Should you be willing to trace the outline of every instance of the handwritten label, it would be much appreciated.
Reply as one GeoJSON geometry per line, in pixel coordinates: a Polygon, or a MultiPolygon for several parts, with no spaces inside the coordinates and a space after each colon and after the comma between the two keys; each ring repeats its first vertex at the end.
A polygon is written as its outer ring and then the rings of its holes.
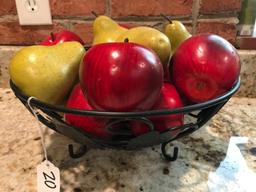
{"type": "Polygon", "coordinates": [[[47,161],[43,161],[42,163],[37,166],[37,191],[40,192],[59,192],[60,190],[60,173],[58,168],[54,166],[51,162],[47,161]]]}

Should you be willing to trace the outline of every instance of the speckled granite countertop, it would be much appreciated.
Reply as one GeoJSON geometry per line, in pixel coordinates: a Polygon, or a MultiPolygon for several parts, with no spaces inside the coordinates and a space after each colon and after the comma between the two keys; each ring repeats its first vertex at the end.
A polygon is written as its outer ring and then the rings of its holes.
{"type": "MultiPolygon", "coordinates": [[[[172,143],[172,145],[178,146],[180,150],[178,159],[174,162],[167,163],[161,158],[159,146],[157,146],[137,151],[98,150],[90,150],[86,155],[79,159],[74,160],[69,157],[67,149],[67,145],[74,142],[65,137],[54,132],[49,129],[45,129],[46,141],[48,154],[52,162],[61,169],[61,191],[74,192],[114,192],[118,191],[131,192],[141,191],[152,192],[168,192],[172,191],[185,192],[189,191],[191,192],[208,191],[207,183],[209,172],[216,170],[220,163],[225,157],[228,144],[230,137],[235,135],[256,138],[256,99],[250,98],[239,98],[233,97],[218,114],[211,120],[209,124],[193,134],[172,143]]],[[[36,120],[14,96],[10,89],[6,88],[0,88],[0,158],[0,191],[7,192],[11,191],[24,192],[31,192],[36,191],[36,166],[43,160],[41,145],[36,120]]],[[[256,147],[256,143],[250,141],[242,151],[249,167],[256,172],[256,157],[251,149],[256,147]]]]}

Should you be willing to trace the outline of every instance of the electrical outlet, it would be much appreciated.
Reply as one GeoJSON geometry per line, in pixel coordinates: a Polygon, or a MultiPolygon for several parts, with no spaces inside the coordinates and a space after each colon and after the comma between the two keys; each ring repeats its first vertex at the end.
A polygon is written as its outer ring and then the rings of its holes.
{"type": "Polygon", "coordinates": [[[51,12],[50,11],[49,0],[15,0],[18,14],[19,20],[20,25],[47,25],[52,24],[51,12]]]}

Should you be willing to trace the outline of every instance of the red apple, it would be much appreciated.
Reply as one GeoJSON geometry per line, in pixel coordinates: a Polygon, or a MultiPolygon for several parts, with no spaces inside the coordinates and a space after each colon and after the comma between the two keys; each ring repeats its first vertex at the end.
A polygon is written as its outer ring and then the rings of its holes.
{"type": "MultiPolygon", "coordinates": [[[[176,89],[172,84],[168,83],[164,83],[164,84],[161,90],[161,94],[159,99],[155,104],[152,109],[154,110],[167,109],[173,109],[181,107],[183,107],[183,104],[181,99],[176,89]]],[[[156,117],[153,116],[148,119],[152,121],[152,122],[156,131],[162,132],[170,128],[177,126],[183,125],[184,115],[182,114],[174,114],[172,115],[168,115],[156,117]]],[[[132,132],[136,135],[140,135],[145,133],[149,131],[149,129],[146,125],[136,121],[137,122],[132,122],[132,132]]],[[[172,133],[172,137],[177,135],[180,131],[173,131],[172,133]]]]}
{"type": "Polygon", "coordinates": [[[172,71],[172,75],[173,81],[178,90],[188,99],[193,102],[203,102],[214,98],[231,89],[238,77],[240,72],[240,65],[238,53],[234,47],[227,41],[219,36],[211,34],[199,34],[188,39],[179,46],[172,58],[172,63],[170,66],[174,67],[169,71],[172,71]]]}
{"type": "Polygon", "coordinates": [[[134,43],[125,42],[108,43],[100,44],[91,47],[85,55],[80,66],[80,80],[81,86],[88,99],[89,103],[97,110],[118,111],[138,111],[150,109],[159,97],[163,81],[163,69],[159,58],[152,50],[134,43]]]}
{"type": "Polygon", "coordinates": [[[66,31],[62,31],[58,33],[51,33],[51,35],[46,39],[40,43],[40,45],[44,45],[49,46],[65,42],[70,41],[75,41],[80,42],[83,46],[84,44],[84,43],[82,39],[76,34],[70,31],[64,30],[66,31]]]}
{"type": "MultiPolygon", "coordinates": [[[[81,129],[90,134],[101,138],[106,138],[110,137],[110,135],[104,128],[107,122],[107,120],[103,118],[98,118],[91,116],[84,116],[69,114],[68,113],[64,115],[64,117],[66,122],[81,129]]],[[[93,110],[84,96],[79,83],[73,89],[67,103],[66,107],[68,108],[72,108],[84,110],[93,110]]]]}

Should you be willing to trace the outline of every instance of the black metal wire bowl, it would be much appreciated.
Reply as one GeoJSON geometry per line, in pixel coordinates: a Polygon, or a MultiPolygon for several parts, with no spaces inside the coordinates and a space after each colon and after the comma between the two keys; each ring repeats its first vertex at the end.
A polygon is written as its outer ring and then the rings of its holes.
{"type": "MultiPolygon", "coordinates": [[[[83,146],[79,154],[74,154],[73,148],[70,144],[69,148],[70,156],[75,157],[73,158],[79,157],[85,153],[87,147],[94,148],[105,148],[126,149],[126,150],[143,148],[159,144],[162,144],[161,150],[164,156],[167,160],[176,160],[178,151],[178,149],[174,147],[174,154],[171,156],[166,153],[165,145],[172,141],[185,136],[199,129],[213,117],[228,101],[232,96],[240,87],[240,79],[239,77],[231,90],[216,98],[206,102],[191,105],[171,110],[166,109],[162,110],[155,110],[139,112],[113,112],[89,111],[67,108],[63,106],[58,106],[45,103],[35,98],[31,99],[30,104],[33,108],[40,110],[37,114],[39,121],[48,127],[61,134],[79,143],[83,146]],[[105,129],[111,132],[113,125],[131,121],[140,121],[144,123],[149,127],[150,131],[142,135],[136,136],[126,132],[113,132],[117,137],[110,139],[106,139],[98,138],[83,131],[79,128],[66,123],[63,118],[63,113],[70,113],[76,115],[91,116],[109,118],[110,120],[105,129]],[[154,126],[148,117],[155,116],[160,116],[171,115],[174,114],[184,114],[185,118],[185,122],[183,126],[171,127],[165,131],[160,133],[154,130],[154,126]]],[[[29,97],[25,95],[16,87],[12,81],[10,81],[10,86],[15,95],[25,106],[31,113],[31,110],[28,106],[27,102],[29,97]]]]}

